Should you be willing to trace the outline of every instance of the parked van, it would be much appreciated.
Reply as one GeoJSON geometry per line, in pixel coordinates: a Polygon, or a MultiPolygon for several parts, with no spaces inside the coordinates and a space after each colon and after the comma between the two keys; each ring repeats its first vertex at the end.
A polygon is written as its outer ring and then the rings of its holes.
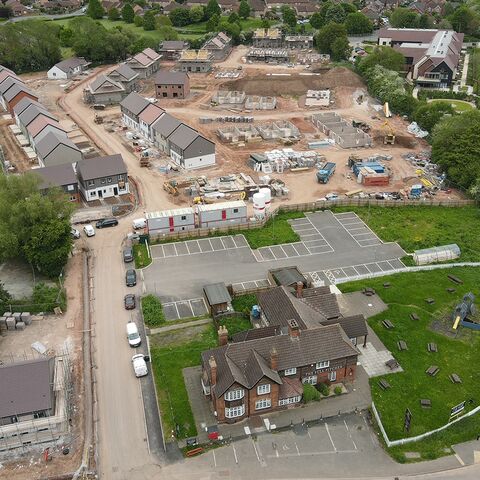
{"type": "Polygon", "coordinates": [[[134,219],[132,223],[133,227],[134,230],[146,228],[146,219],[144,218],[137,218],[139,219],[134,219]]]}
{"type": "Polygon", "coordinates": [[[128,322],[126,328],[127,336],[129,344],[132,347],[138,347],[141,343],[141,338],[138,331],[137,325],[133,322],[128,322]]]}

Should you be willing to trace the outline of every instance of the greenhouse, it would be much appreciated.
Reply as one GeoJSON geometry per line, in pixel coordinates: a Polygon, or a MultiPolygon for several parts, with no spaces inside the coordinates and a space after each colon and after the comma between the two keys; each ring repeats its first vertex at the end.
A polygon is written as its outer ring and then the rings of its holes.
{"type": "Polygon", "coordinates": [[[424,265],[433,263],[442,262],[454,259],[459,258],[461,253],[460,249],[457,244],[451,244],[442,246],[418,250],[414,252],[413,258],[416,265],[424,265]]]}

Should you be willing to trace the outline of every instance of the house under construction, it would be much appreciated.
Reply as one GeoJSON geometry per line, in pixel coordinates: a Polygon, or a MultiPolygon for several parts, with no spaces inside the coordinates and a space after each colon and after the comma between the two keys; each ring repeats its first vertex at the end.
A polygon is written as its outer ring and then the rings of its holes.
{"type": "Polygon", "coordinates": [[[244,143],[256,141],[260,141],[262,138],[258,130],[252,125],[236,125],[234,126],[221,128],[217,129],[217,134],[221,141],[225,143],[244,143]]]}
{"type": "Polygon", "coordinates": [[[177,67],[180,71],[185,72],[209,73],[212,69],[212,65],[213,57],[211,52],[205,49],[197,50],[183,50],[178,60],[177,67]]]}
{"type": "Polygon", "coordinates": [[[253,95],[248,95],[245,100],[245,110],[272,110],[276,108],[277,101],[275,97],[265,97],[253,95]]]}
{"type": "Polygon", "coordinates": [[[312,117],[312,121],[314,125],[330,138],[334,140],[336,144],[343,148],[347,148],[368,147],[372,146],[372,137],[360,129],[353,126],[336,113],[327,112],[313,115],[312,117]]]}
{"type": "Polygon", "coordinates": [[[241,105],[245,102],[246,95],[244,91],[236,91],[220,90],[213,94],[211,101],[213,104],[222,105],[228,104],[231,105],[241,105]]]}

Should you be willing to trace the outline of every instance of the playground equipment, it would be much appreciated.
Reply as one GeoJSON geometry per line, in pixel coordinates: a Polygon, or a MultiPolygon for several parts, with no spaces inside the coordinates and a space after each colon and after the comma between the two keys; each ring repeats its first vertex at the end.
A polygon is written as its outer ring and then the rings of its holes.
{"type": "Polygon", "coordinates": [[[475,299],[474,293],[470,292],[465,294],[463,298],[461,303],[457,304],[452,314],[453,326],[453,330],[457,330],[459,325],[476,330],[480,330],[480,324],[468,321],[468,316],[476,314],[476,308],[474,303],[475,299]]]}

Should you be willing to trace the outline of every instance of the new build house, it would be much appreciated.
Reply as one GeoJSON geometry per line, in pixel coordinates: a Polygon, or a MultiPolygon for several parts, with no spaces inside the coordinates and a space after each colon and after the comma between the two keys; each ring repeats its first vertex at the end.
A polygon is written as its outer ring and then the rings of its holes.
{"type": "Polygon", "coordinates": [[[130,58],[126,60],[126,65],[139,74],[139,78],[146,79],[159,70],[160,61],[161,55],[156,52],[150,48],[146,48],[141,52],[130,58]]]}
{"type": "Polygon", "coordinates": [[[171,134],[183,123],[177,119],[169,114],[165,113],[152,125],[153,139],[155,145],[165,153],[169,154],[169,150],[168,139],[171,134]]]}
{"type": "Polygon", "coordinates": [[[232,39],[223,32],[219,32],[219,33],[205,42],[202,48],[210,52],[212,56],[212,61],[223,61],[227,58],[230,53],[232,49],[232,39]]]}
{"type": "Polygon", "coordinates": [[[140,132],[144,137],[153,142],[154,138],[154,134],[152,126],[158,119],[161,116],[166,112],[158,106],[154,104],[150,104],[140,113],[139,118],[139,124],[140,132]]]}
{"type": "Polygon", "coordinates": [[[68,197],[71,202],[79,202],[80,199],[78,183],[76,173],[72,164],[62,164],[54,166],[35,169],[33,172],[40,177],[40,183],[39,187],[41,191],[46,191],[53,187],[61,188],[68,197]]]}
{"type": "Polygon", "coordinates": [[[378,44],[392,47],[405,56],[405,69],[409,78],[422,86],[430,88],[445,88],[450,86],[455,77],[460,59],[464,33],[457,33],[451,30],[422,29],[404,28],[388,28],[379,30],[378,44]]]}
{"type": "Polygon", "coordinates": [[[157,98],[168,98],[172,99],[174,98],[183,99],[189,96],[190,90],[190,79],[187,73],[183,72],[165,71],[159,71],[155,77],[155,94],[157,98]]]}
{"type": "Polygon", "coordinates": [[[163,60],[172,61],[177,60],[180,56],[181,52],[188,47],[188,43],[182,41],[172,40],[170,41],[164,41],[160,46],[159,52],[161,55],[163,60]]]}
{"type": "Polygon", "coordinates": [[[247,207],[244,201],[238,200],[239,201],[234,201],[211,204],[197,206],[198,224],[200,228],[222,227],[234,224],[247,223],[247,207]]]}
{"type": "Polygon", "coordinates": [[[48,117],[54,120],[57,120],[55,116],[47,111],[45,107],[37,102],[34,102],[29,99],[25,99],[20,102],[24,105],[30,101],[25,108],[21,109],[21,113],[17,115],[14,109],[14,114],[16,118],[16,122],[18,126],[22,131],[25,136],[28,137],[28,133],[27,129],[30,124],[39,116],[43,116],[48,117]]]}
{"type": "Polygon", "coordinates": [[[13,110],[16,104],[20,102],[24,98],[29,98],[38,101],[38,97],[22,82],[20,82],[13,78],[10,77],[0,84],[0,102],[4,108],[9,111],[9,113],[13,115],[13,110]]]}
{"type": "Polygon", "coordinates": [[[120,106],[121,111],[122,115],[122,120],[125,125],[129,128],[139,131],[139,116],[143,110],[145,110],[151,103],[145,98],[141,96],[135,92],[132,92],[125,98],[121,101],[120,106]]]}
{"type": "Polygon", "coordinates": [[[121,64],[109,73],[108,77],[123,86],[127,94],[133,91],[137,91],[139,74],[132,69],[126,64],[121,64]]]}
{"type": "Polygon", "coordinates": [[[78,57],[73,57],[62,61],[56,64],[48,70],[47,75],[48,79],[69,79],[80,74],[85,71],[89,64],[84,58],[78,57]]]}
{"type": "Polygon", "coordinates": [[[75,144],[67,137],[52,131],[47,133],[42,139],[35,144],[35,148],[40,166],[45,167],[69,163],[74,164],[82,160],[83,156],[81,152],[75,144]]]}
{"type": "Polygon", "coordinates": [[[94,200],[122,195],[129,193],[129,186],[127,169],[122,157],[119,153],[115,155],[86,159],[78,162],[76,166],[80,192],[86,201],[94,200]]]}
{"type": "Polygon", "coordinates": [[[265,29],[261,28],[255,30],[253,36],[252,42],[254,48],[273,48],[273,49],[282,47],[283,43],[283,38],[282,31],[277,28],[269,28],[265,29]]]}
{"type": "Polygon", "coordinates": [[[114,80],[109,76],[103,75],[99,75],[88,87],[84,89],[84,99],[85,103],[110,105],[120,103],[125,97],[127,93],[124,87],[121,83],[114,80]]]}
{"type": "Polygon", "coordinates": [[[189,231],[195,229],[195,214],[193,208],[182,208],[180,209],[176,209],[163,211],[151,212],[146,213],[147,227],[148,233],[151,235],[182,231],[189,231]]]}
{"type": "Polygon", "coordinates": [[[33,121],[27,126],[27,130],[28,138],[30,145],[35,149],[36,144],[42,140],[48,133],[52,132],[64,137],[68,137],[65,131],[59,124],[58,121],[48,116],[41,114],[33,121]]]}

